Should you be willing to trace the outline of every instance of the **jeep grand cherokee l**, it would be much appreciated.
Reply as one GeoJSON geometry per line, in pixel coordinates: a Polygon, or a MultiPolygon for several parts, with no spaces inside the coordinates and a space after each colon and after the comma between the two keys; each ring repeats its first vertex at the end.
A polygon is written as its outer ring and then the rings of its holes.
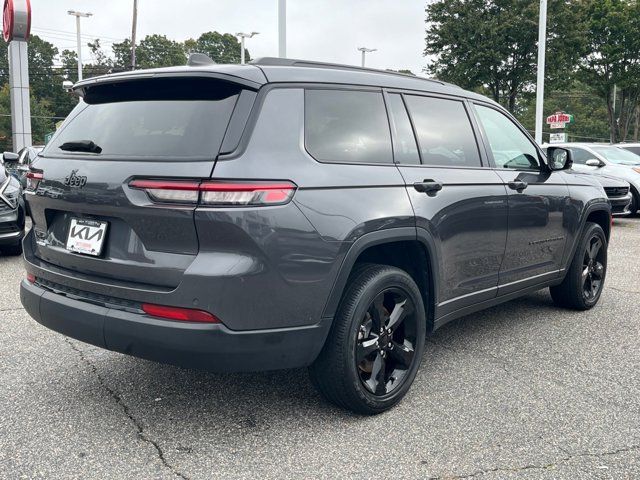
{"type": "Polygon", "coordinates": [[[247,66],[194,63],[189,66],[118,74],[81,81],[74,88],[83,99],[31,167],[27,195],[35,224],[24,242],[27,276],[21,285],[21,301],[30,315],[43,325],[74,338],[115,351],[162,362],[217,371],[267,370],[307,366],[318,390],[333,403],[360,413],[380,413],[397,403],[409,389],[422,359],[426,334],[459,317],[549,286],[557,305],[588,310],[598,302],[605,280],[611,209],[602,186],[587,176],[570,174],[570,153],[553,147],[545,154],[506,110],[486,98],[439,81],[349,67],[281,59],[263,59],[247,66]]]}

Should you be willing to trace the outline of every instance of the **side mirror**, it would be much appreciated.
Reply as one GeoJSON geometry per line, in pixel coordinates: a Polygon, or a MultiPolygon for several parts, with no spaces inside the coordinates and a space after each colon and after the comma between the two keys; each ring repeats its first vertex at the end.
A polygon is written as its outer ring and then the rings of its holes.
{"type": "Polygon", "coordinates": [[[573,161],[571,151],[567,149],[560,147],[548,147],[547,150],[548,167],[553,171],[565,170],[571,168],[573,161]]]}
{"type": "Polygon", "coordinates": [[[17,162],[19,158],[19,155],[15,153],[11,152],[4,152],[2,156],[3,163],[8,163],[17,162]]]}
{"type": "Polygon", "coordinates": [[[604,166],[604,162],[598,159],[590,159],[585,162],[585,165],[593,167],[597,167],[599,168],[604,166]]]}

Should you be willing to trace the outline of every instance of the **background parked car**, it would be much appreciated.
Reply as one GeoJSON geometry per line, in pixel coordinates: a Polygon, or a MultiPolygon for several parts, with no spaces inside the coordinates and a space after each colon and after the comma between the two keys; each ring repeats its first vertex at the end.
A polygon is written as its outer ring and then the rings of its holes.
{"type": "Polygon", "coordinates": [[[615,145],[617,146],[617,147],[631,152],[635,154],[640,156],[640,143],[620,143],[615,145]]]}
{"type": "Polygon", "coordinates": [[[19,180],[23,189],[26,189],[26,175],[29,170],[29,167],[38,154],[43,150],[44,146],[33,146],[29,147],[22,148],[16,155],[10,152],[5,152],[3,155],[5,166],[8,172],[19,180]]]}
{"type": "Polygon", "coordinates": [[[25,204],[22,194],[22,188],[18,180],[8,173],[4,166],[0,166],[0,250],[4,253],[18,255],[22,253],[22,240],[24,236],[25,226],[25,204]]]}
{"type": "Polygon", "coordinates": [[[569,149],[573,155],[573,167],[574,171],[604,175],[624,180],[630,183],[632,199],[629,209],[633,215],[640,209],[640,157],[630,151],[612,145],[584,143],[553,144],[569,149]]]}
{"type": "Polygon", "coordinates": [[[618,216],[631,214],[630,205],[633,199],[630,188],[630,184],[627,181],[605,175],[593,175],[603,187],[611,204],[612,210],[612,214],[618,216]]]}

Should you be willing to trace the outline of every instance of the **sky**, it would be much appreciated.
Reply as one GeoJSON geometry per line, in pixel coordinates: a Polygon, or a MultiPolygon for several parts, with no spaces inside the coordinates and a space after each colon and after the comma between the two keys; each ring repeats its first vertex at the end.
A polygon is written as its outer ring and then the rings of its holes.
{"type": "MultiPolygon", "coordinates": [[[[378,48],[377,52],[367,54],[367,66],[375,68],[408,69],[419,74],[425,65],[423,56],[425,29],[424,0],[287,0],[287,57],[358,65],[360,61],[359,47],[378,48]]],[[[161,34],[178,41],[197,37],[208,30],[229,33],[259,31],[259,35],[247,40],[246,46],[253,58],[263,56],[278,56],[277,0],[138,0],[138,39],[150,34],[161,34]]],[[[90,59],[86,42],[98,37],[109,52],[111,43],[130,37],[133,0],[32,0],[32,32],[63,49],[75,50],[75,17],[68,16],[67,9],[93,13],[92,17],[82,19],[83,59],[90,59]]]]}

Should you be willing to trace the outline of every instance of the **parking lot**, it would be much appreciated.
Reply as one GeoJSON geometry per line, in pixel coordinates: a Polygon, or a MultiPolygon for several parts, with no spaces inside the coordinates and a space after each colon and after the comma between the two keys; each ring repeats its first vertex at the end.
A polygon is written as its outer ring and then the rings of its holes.
{"type": "Polygon", "coordinates": [[[313,389],[304,370],[258,374],[224,375],[192,371],[161,365],[94,348],[45,329],[28,317],[19,303],[19,282],[23,275],[21,258],[0,256],[0,416],[0,478],[312,478],[321,477],[390,478],[506,478],[633,478],[640,474],[640,219],[623,219],[615,222],[610,248],[607,285],[599,305],[585,314],[555,309],[546,290],[449,324],[432,336],[415,383],[407,398],[396,409],[376,417],[358,417],[324,403],[313,389]]]}

